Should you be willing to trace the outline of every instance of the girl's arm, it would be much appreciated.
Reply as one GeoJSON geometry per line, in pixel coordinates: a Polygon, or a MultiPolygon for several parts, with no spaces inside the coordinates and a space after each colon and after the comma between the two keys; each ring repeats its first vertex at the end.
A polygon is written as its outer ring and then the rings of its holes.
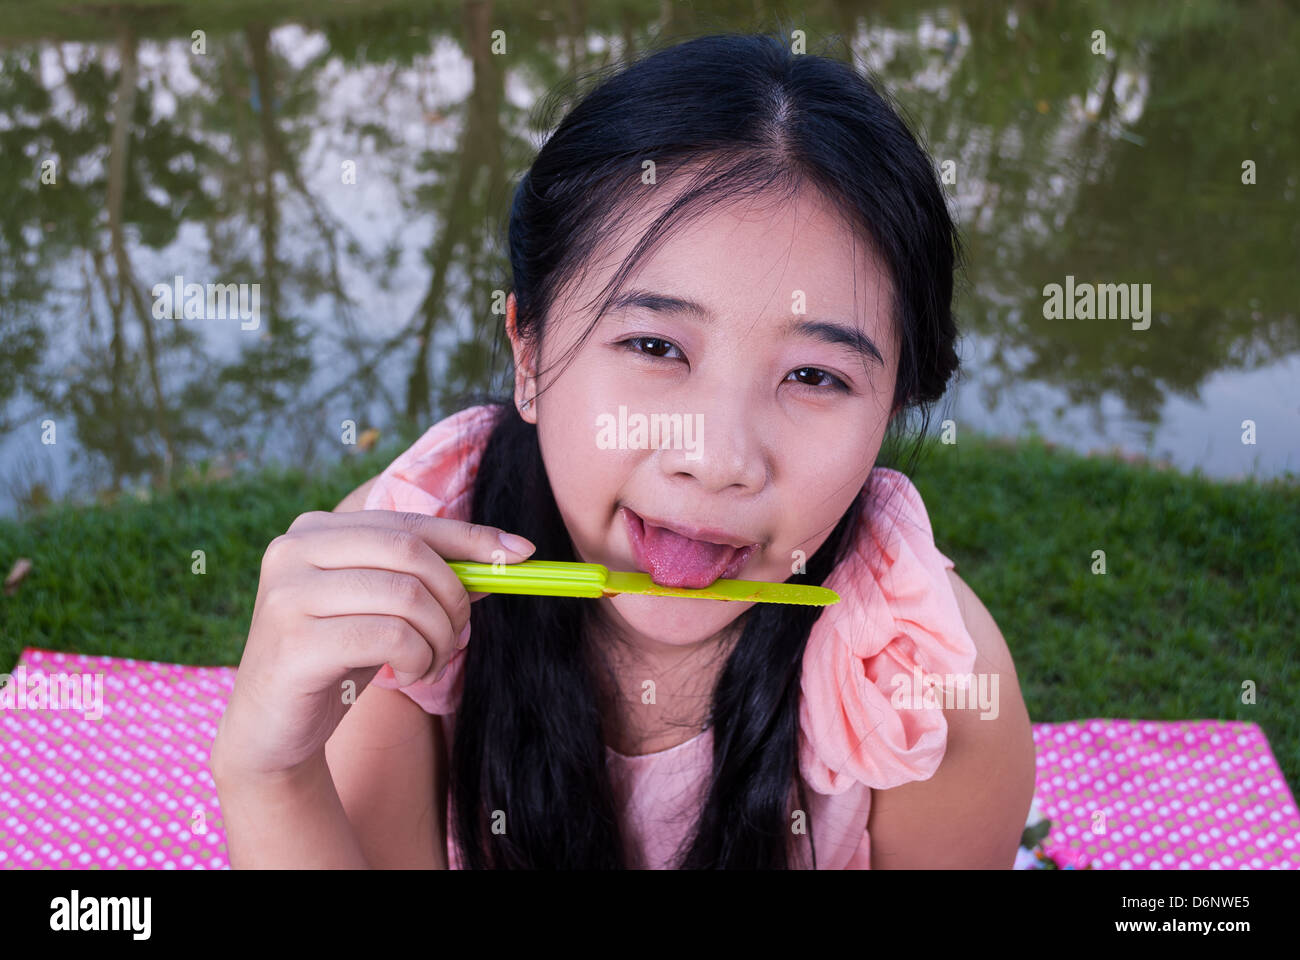
{"type": "MultiPolygon", "coordinates": [[[[285,777],[251,776],[238,770],[238,758],[222,758],[214,751],[208,760],[217,790],[226,837],[227,854],[232,869],[257,868],[369,868],[356,834],[346,814],[324,755],[285,777]]],[[[371,479],[349,494],[337,509],[359,509],[375,479],[371,479]]]]}
{"type": "MultiPolygon", "coordinates": [[[[445,748],[440,722],[402,692],[371,685],[363,690],[324,747],[334,785],[368,863],[376,869],[408,868],[448,869],[443,833],[445,785],[443,777],[445,748]]],[[[334,512],[361,510],[375,477],[347,495],[334,512]]]]}
{"type": "Polygon", "coordinates": [[[978,650],[973,672],[997,674],[997,717],[981,718],[981,710],[953,709],[944,711],[948,724],[948,746],[939,768],[931,778],[873,793],[868,829],[871,844],[870,865],[871,869],[1011,869],[1033,797],[1036,769],[1032,729],[1009,650],[993,618],[968,585],[952,570],[949,574],[963,618],[978,650]]]}
{"type": "MultiPolygon", "coordinates": [[[[440,818],[434,812],[434,781],[439,772],[440,729],[437,720],[400,692],[367,685],[327,742],[321,755],[288,775],[271,778],[241,772],[237,759],[212,754],[210,764],[220,800],[232,868],[327,868],[446,867],[440,818]]],[[[361,509],[373,479],[348,494],[334,512],[361,509]]]]}
{"type": "Polygon", "coordinates": [[[356,834],[348,820],[323,757],[310,762],[283,777],[247,776],[213,758],[212,767],[226,832],[228,857],[232,869],[291,869],[369,868],[356,834]]]}
{"type": "Polygon", "coordinates": [[[237,869],[447,869],[441,808],[434,790],[445,790],[441,776],[441,733],[437,719],[398,691],[368,685],[340,723],[321,756],[282,777],[248,774],[214,754],[211,767],[219,796],[231,867],[237,869]]]}
{"type": "Polygon", "coordinates": [[[443,740],[440,721],[400,691],[368,685],[325,744],[330,769],[348,819],[368,863],[376,869],[447,869],[443,801],[446,788],[443,772],[443,740]]]}

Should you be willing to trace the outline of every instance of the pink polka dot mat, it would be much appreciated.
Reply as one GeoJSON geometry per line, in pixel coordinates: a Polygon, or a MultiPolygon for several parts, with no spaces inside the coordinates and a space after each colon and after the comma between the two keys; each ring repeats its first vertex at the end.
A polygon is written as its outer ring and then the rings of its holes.
{"type": "MultiPolygon", "coordinates": [[[[16,681],[0,700],[0,868],[147,869],[225,869],[229,867],[217,796],[208,768],[208,752],[233,684],[236,668],[186,666],[148,661],[79,655],[26,648],[11,673],[27,685],[20,701],[16,681]],[[87,676],[86,699],[71,705],[61,696],[55,705],[25,695],[43,686],[52,691],[71,675],[87,676]],[[102,715],[96,716],[91,691],[100,681],[102,715]]],[[[1034,724],[1037,759],[1036,807],[1053,825],[1043,847],[1057,862],[1103,869],[1295,869],[1300,867],[1300,816],[1264,735],[1256,724],[1212,721],[1095,720],[1034,724]]]]}
{"type": "Polygon", "coordinates": [[[208,767],[208,753],[233,684],[235,667],[204,668],[138,660],[86,656],[26,648],[11,671],[15,699],[24,666],[28,692],[43,685],[36,678],[43,677],[59,709],[25,703],[20,709],[0,708],[0,868],[206,869],[229,868],[216,792],[208,767]],[[70,709],[51,681],[75,674],[102,678],[102,716],[92,720],[93,687],[101,681],[88,681],[78,709],[70,709]]]}
{"type": "Polygon", "coordinates": [[[1300,818],[1292,795],[1261,729],[1254,723],[1203,720],[1166,722],[1114,719],[1093,719],[1067,722],[1034,724],[1033,735],[1037,750],[1036,805],[1052,825],[1043,848],[1057,863],[1098,869],[1300,869],[1300,818]]]}

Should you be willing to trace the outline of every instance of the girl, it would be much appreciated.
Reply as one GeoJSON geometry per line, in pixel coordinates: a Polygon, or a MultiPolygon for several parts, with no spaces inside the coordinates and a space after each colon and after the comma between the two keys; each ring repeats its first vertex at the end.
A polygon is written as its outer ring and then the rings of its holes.
{"type": "Polygon", "coordinates": [[[841,61],[791,53],[773,37],[727,35],[698,38],[658,52],[599,84],[562,120],[515,191],[508,227],[512,284],[504,324],[514,356],[514,401],[479,402],[442,421],[332,513],[305,513],[267,549],[247,647],[211,754],[233,865],[509,868],[722,868],[1011,867],[1034,789],[1033,744],[1013,665],[996,624],[935,545],[924,503],[904,473],[875,465],[887,432],[901,412],[934,403],[957,368],[951,302],[957,241],[931,162],[883,97],[841,61]],[[621,595],[600,600],[468,594],[444,561],[515,562],[533,557],[647,571],[661,584],[703,586],[720,577],[828,585],[843,598],[828,608],[621,595]],[[657,413],[695,429],[656,438],[599,426],[657,413]]]}

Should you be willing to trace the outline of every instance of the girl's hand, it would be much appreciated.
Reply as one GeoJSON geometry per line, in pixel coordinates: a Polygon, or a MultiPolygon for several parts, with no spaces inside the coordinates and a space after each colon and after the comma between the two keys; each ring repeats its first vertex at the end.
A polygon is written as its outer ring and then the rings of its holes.
{"type": "Polygon", "coordinates": [[[391,665],[399,685],[432,681],[467,640],[471,601],[485,594],[469,594],[443,558],[491,563],[524,561],[536,549],[521,537],[513,547],[506,544],[497,528],[413,513],[374,510],[338,513],[315,511],[298,516],[286,533],[272,540],[264,554],[251,627],[231,696],[211,750],[212,766],[253,776],[282,775],[319,756],[348,708],[385,662],[391,665]]]}

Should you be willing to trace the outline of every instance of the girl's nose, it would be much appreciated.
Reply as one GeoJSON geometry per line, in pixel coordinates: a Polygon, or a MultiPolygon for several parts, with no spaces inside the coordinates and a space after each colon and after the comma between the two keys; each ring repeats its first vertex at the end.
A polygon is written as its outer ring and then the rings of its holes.
{"type": "Polygon", "coordinates": [[[681,441],[659,451],[659,462],[664,474],[671,476],[690,476],[700,484],[703,492],[712,494],[726,492],[749,494],[758,493],[765,484],[768,471],[766,453],[760,431],[751,412],[737,392],[727,401],[683,413],[681,441]]]}

